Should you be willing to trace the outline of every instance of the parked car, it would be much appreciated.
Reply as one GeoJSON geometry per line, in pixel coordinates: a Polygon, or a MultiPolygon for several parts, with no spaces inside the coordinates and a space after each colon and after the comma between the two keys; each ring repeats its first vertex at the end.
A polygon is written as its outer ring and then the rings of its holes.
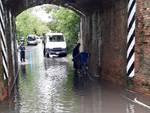
{"type": "Polygon", "coordinates": [[[41,41],[40,37],[36,36],[37,42],[40,43],[41,41]]]}
{"type": "Polygon", "coordinates": [[[37,39],[35,35],[28,35],[27,38],[27,45],[37,45],[38,43],[37,39]]]}
{"type": "Polygon", "coordinates": [[[56,55],[60,56],[61,55],[66,56],[67,54],[66,46],[66,42],[63,34],[61,33],[47,33],[46,36],[46,43],[45,48],[46,52],[45,50],[46,54],[46,56],[49,57],[49,55],[56,55]]]}

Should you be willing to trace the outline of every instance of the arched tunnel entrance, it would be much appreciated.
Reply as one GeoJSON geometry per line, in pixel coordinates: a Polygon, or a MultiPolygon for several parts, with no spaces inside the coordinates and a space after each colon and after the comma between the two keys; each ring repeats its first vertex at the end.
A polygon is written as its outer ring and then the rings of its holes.
{"type": "MultiPolygon", "coordinates": [[[[29,8],[35,6],[43,4],[50,4],[61,5],[69,8],[75,11],[81,15],[81,22],[80,27],[81,39],[83,50],[88,52],[91,54],[89,66],[90,73],[95,77],[101,77],[102,79],[110,81],[117,84],[122,84],[122,85],[126,84],[127,76],[126,77],[127,57],[126,59],[127,53],[127,48],[126,50],[127,45],[128,25],[128,2],[123,0],[106,0],[108,1],[100,0],[102,1],[96,0],[92,1],[92,0],[85,1],[85,0],[78,1],[70,0],[57,0],[53,1],[47,0],[5,0],[1,2],[1,45],[2,47],[0,48],[2,52],[0,53],[1,59],[1,65],[0,69],[5,71],[1,72],[2,77],[1,80],[2,86],[1,84],[2,99],[7,96],[7,89],[8,87],[8,91],[11,91],[13,83],[17,73],[17,63],[15,55],[16,55],[15,48],[16,50],[15,41],[16,37],[15,30],[15,17],[24,10],[29,8]]],[[[142,70],[145,65],[149,66],[149,54],[146,58],[144,55],[139,55],[144,51],[145,56],[147,53],[143,46],[148,48],[149,40],[141,38],[142,37],[149,37],[149,31],[143,29],[149,29],[149,24],[145,24],[141,27],[141,23],[147,20],[142,17],[137,19],[138,23],[137,24],[137,29],[135,32],[137,37],[140,36],[136,40],[137,44],[135,46],[136,54],[135,71],[135,75],[137,75],[134,79],[135,82],[141,79],[139,75],[143,75],[143,81],[136,85],[141,87],[141,83],[149,84],[148,69],[142,70]],[[145,64],[141,69],[140,65],[145,64]],[[144,35],[141,36],[141,30],[144,35]],[[141,21],[140,19],[144,19],[141,21]],[[145,60],[141,59],[145,58],[145,60]]],[[[137,1],[139,8],[137,14],[141,14],[140,9],[149,8],[147,4],[143,7],[140,7],[141,1],[137,1]]],[[[149,10],[149,9],[145,11],[147,15],[149,10]]],[[[134,5],[134,0],[131,1],[130,5],[133,1],[133,7],[134,5]]],[[[134,66],[131,65],[133,69],[134,66]]],[[[134,62],[131,63],[134,64],[134,62]]]]}
{"type": "Polygon", "coordinates": [[[125,73],[126,68],[126,34],[127,34],[126,30],[127,26],[126,27],[127,22],[126,17],[127,19],[127,3],[122,1],[113,3],[114,2],[100,2],[99,4],[103,6],[107,5],[107,7],[99,7],[94,3],[89,9],[89,4],[85,4],[83,8],[83,3],[74,3],[74,1],[62,1],[56,2],[42,1],[38,1],[34,3],[30,2],[20,2],[20,3],[17,8],[16,5],[11,4],[13,8],[13,11],[15,15],[19,14],[21,11],[36,5],[45,3],[49,3],[58,5],[58,4],[63,6],[68,7],[77,12],[81,15],[81,40],[83,47],[83,51],[87,51],[91,54],[90,65],[91,73],[95,76],[99,76],[100,78],[100,74],[105,75],[104,78],[108,78],[108,80],[115,82],[119,81],[117,82],[122,85],[126,72],[125,73]],[[114,25],[116,29],[113,29],[114,25]],[[93,59],[97,59],[94,62],[93,59]],[[118,5],[119,3],[119,7],[117,7],[118,5]],[[113,56],[113,61],[112,59],[113,56]]]}
{"type": "MultiPolygon", "coordinates": [[[[100,75],[105,75],[101,77],[114,82],[118,82],[119,84],[123,84],[126,82],[123,82],[126,75],[125,71],[126,67],[126,36],[126,15],[127,17],[126,8],[126,2],[107,3],[99,3],[100,5],[104,4],[108,4],[108,6],[106,7],[99,7],[95,4],[91,5],[92,9],[88,7],[90,5],[88,4],[83,7],[83,6],[82,2],[78,7],[78,3],[77,2],[77,7],[75,2],[75,6],[71,6],[72,3],[63,1],[55,2],[52,1],[51,4],[61,5],[67,7],[68,7],[77,12],[81,15],[81,39],[83,50],[89,52],[91,55],[89,67],[91,74],[97,77],[100,77],[100,75]],[[111,15],[111,19],[108,19],[110,16],[111,15]],[[113,29],[114,25],[116,29],[113,29]],[[119,8],[117,5],[120,4],[119,8]],[[94,61],[92,60],[95,59],[94,61]]],[[[12,26],[15,27],[14,23],[15,17],[24,10],[37,5],[42,4],[49,3],[49,1],[34,1],[36,2],[30,1],[19,1],[17,7],[14,1],[8,1],[7,6],[12,8],[8,11],[8,15],[14,20],[10,20],[8,24],[11,24],[10,30],[15,30],[11,28],[12,26]]],[[[7,37],[13,37],[15,40],[15,36],[14,33],[5,33],[10,35],[7,37]]],[[[11,31],[14,32],[16,31],[11,31]]]]}

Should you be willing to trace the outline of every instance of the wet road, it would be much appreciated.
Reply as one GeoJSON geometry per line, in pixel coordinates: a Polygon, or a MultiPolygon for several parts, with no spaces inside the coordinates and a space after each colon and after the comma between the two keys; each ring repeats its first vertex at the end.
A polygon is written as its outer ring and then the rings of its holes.
{"type": "Polygon", "coordinates": [[[12,98],[12,102],[6,102],[0,105],[0,113],[150,113],[150,108],[146,105],[150,105],[150,97],[145,97],[141,95],[137,95],[136,93],[131,93],[111,85],[106,84],[102,84],[95,80],[93,81],[87,80],[83,80],[74,75],[72,68],[69,64],[67,58],[44,58],[42,51],[42,45],[40,44],[37,46],[27,47],[26,52],[26,63],[19,63],[20,70],[18,84],[15,90],[16,90],[14,95],[12,98]],[[144,101],[144,105],[139,103],[144,101]]]}

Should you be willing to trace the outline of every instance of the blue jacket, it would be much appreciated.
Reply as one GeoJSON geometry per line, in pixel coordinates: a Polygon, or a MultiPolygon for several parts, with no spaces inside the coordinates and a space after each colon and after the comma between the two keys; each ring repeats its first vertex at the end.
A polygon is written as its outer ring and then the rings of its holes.
{"type": "Polygon", "coordinates": [[[25,51],[25,47],[24,44],[21,44],[19,48],[21,51],[25,51]]]}

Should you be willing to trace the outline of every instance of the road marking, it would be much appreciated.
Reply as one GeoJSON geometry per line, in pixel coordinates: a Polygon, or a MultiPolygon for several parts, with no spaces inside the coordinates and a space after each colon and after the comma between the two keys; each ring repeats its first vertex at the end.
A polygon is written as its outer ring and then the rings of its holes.
{"type": "Polygon", "coordinates": [[[144,107],[148,109],[150,109],[150,106],[145,104],[146,103],[143,103],[137,100],[137,98],[134,98],[134,100],[130,99],[130,98],[123,95],[123,99],[124,98],[132,102],[144,107]]]}
{"type": "Polygon", "coordinates": [[[134,101],[142,106],[146,107],[146,108],[150,109],[150,106],[147,105],[137,100],[137,98],[134,98],[134,101]]]}

